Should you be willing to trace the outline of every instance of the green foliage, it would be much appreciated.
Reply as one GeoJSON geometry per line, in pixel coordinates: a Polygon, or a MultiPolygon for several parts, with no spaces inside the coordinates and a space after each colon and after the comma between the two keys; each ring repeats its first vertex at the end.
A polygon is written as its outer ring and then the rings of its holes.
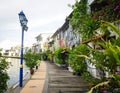
{"type": "Polygon", "coordinates": [[[54,54],[55,60],[56,63],[61,64],[66,64],[67,62],[66,61],[68,56],[69,50],[62,47],[61,47],[57,49],[54,54]]]}
{"type": "Polygon", "coordinates": [[[91,53],[93,57],[90,58],[96,62],[92,63],[96,66],[96,68],[100,69],[99,68],[102,70],[104,70],[106,69],[102,66],[106,64],[106,59],[105,61],[106,57],[103,51],[95,50],[91,52],[91,53]]]}
{"type": "Polygon", "coordinates": [[[61,59],[55,58],[55,63],[60,64],[66,64],[65,60],[61,59]]]}
{"type": "Polygon", "coordinates": [[[41,57],[40,54],[33,53],[29,52],[25,53],[27,54],[24,54],[26,66],[30,67],[28,68],[34,68],[38,63],[38,59],[39,61],[41,57]]]}
{"type": "Polygon", "coordinates": [[[114,32],[119,35],[120,38],[120,29],[117,28],[119,27],[117,27],[112,23],[105,21],[101,21],[101,23],[100,27],[103,32],[105,32],[106,28],[110,31],[110,29],[113,33],[114,32]]]}
{"type": "Polygon", "coordinates": [[[80,1],[76,1],[76,3],[71,7],[74,9],[72,15],[72,17],[70,19],[71,24],[75,30],[76,29],[78,30],[81,35],[83,40],[85,40],[92,37],[96,34],[96,31],[94,31],[100,27],[100,22],[99,21],[92,18],[91,15],[87,13],[87,0],[82,0],[79,2],[80,1]]]}
{"type": "Polygon", "coordinates": [[[42,58],[45,60],[48,60],[50,56],[50,50],[46,50],[48,51],[44,51],[42,54],[42,58]]]}
{"type": "Polygon", "coordinates": [[[85,58],[77,56],[80,55],[89,55],[90,50],[89,49],[85,44],[82,44],[76,47],[72,50],[70,51],[69,58],[69,63],[71,67],[72,67],[75,72],[82,72],[86,71],[86,65],[85,58]]]}
{"type": "Polygon", "coordinates": [[[63,48],[61,47],[59,48],[55,51],[54,56],[59,59],[62,59],[62,54],[61,54],[63,50],[63,48]]]}
{"type": "Polygon", "coordinates": [[[47,60],[47,53],[45,52],[43,52],[42,55],[43,60],[47,60]]]}
{"type": "Polygon", "coordinates": [[[120,16],[119,13],[120,13],[119,9],[120,9],[119,5],[120,1],[118,0],[97,0],[91,5],[93,6],[97,6],[93,9],[92,13],[95,19],[96,18],[100,20],[104,20],[107,21],[112,22],[116,20],[119,20],[120,16]]]}
{"type": "MultiPolygon", "coordinates": [[[[117,64],[120,64],[120,46],[119,42],[120,38],[117,38],[117,40],[115,39],[110,40],[112,41],[108,41],[102,40],[102,43],[101,41],[99,42],[100,41],[96,42],[105,49],[103,50],[105,51],[97,50],[92,49],[92,57],[90,57],[90,61],[98,68],[100,69],[108,72],[114,74],[116,70],[117,64]],[[91,61],[95,60],[94,61],[94,62],[91,61]]],[[[119,31],[120,32],[118,28],[114,25],[112,23],[103,21],[101,25],[101,29],[103,32],[107,31],[111,29],[111,31],[112,31],[118,34],[119,35],[120,35],[119,31]]]]}
{"type": "Polygon", "coordinates": [[[79,27],[81,23],[81,19],[83,18],[87,11],[86,9],[87,7],[86,3],[81,3],[83,2],[76,1],[76,3],[70,7],[74,8],[73,9],[72,18],[70,20],[71,23],[74,28],[78,28],[79,27]]]}
{"type": "Polygon", "coordinates": [[[113,39],[111,40],[111,44],[115,45],[120,47],[120,43],[119,40],[120,42],[120,37],[116,38],[118,39],[113,39]]]}
{"type": "Polygon", "coordinates": [[[113,88],[115,84],[116,85],[120,87],[120,72],[119,72],[115,74],[114,73],[113,77],[115,81],[114,80],[115,83],[113,84],[113,88]]]}
{"type": "MultiPolygon", "coordinates": [[[[93,91],[95,91],[93,90],[99,87],[99,86],[103,86],[108,84],[110,82],[108,81],[100,83],[95,86],[91,88],[91,90],[86,93],[88,93],[94,93],[93,91]]],[[[96,91],[95,93],[102,93],[102,92],[105,93],[102,91],[96,91]]]]}
{"type": "Polygon", "coordinates": [[[111,42],[107,42],[105,43],[106,45],[104,53],[105,55],[107,60],[106,61],[107,65],[106,63],[106,67],[108,68],[108,71],[109,69],[111,73],[114,74],[116,70],[117,64],[120,64],[120,47],[115,45],[112,45],[111,42]]]}
{"type": "Polygon", "coordinates": [[[96,62],[94,62],[96,66],[97,67],[105,71],[109,72],[109,76],[110,75],[113,77],[111,78],[110,76],[110,79],[107,79],[103,81],[102,82],[97,84],[96,86],[92,87],[90,91],[87,93],[93,93],[94,91],[98,93],[100,93],[104,91],[109,92],[115,93],[119,93],[120,89],[120,75],[116,74],[117,69],[117,65],[120,65],[120,43],[119,45],[120,35],[119,30],[116,26],[111,23],[107,22],[104,21],[101,26],[101,28],[104,32],[104,28],[107,29],[108,29],[116,33],[116,35],[117,33],[119,37],[117,39],[113,39],[109,41],[107,41],[103,40],[104,43],[99,42],[99,43],[104,49],[104,51],[96,50],[94,50],[93,55],[93,56],[94,57],[90,58],[96,62]]]}
{"type": "Polygon", "coordinates": [[[101,80],[93,77],[89,72],[84,72],[81,77],[85,80],[87,81],[90,86],[93,86],[101,82],[101,80]]]}
{"type": "Polygon", "coordinates": [[[54,55],[50,53],[48,55],[48,59],[52,60],[50,59],[52,59],[54,55]]]}
{"type": "Polygon", "coordinates": [[[82,39],[85,40],[93,37],[97,32],[96,31],[100,26],[100,22],[99,21],[92,18],[91,15],[87,15],[89,14],[85,15],[84,16],[81,20],[82,22],[79,26],[78,30],[81,35],[82,35],[82,39]]]}
{"type": "MultiPolygon", "coordinates": [[[[108,72],[112,74],[114,74],[116,70],[117,64],[120,64],[120,42],[119,44],[120,37],[116,39],[113,39],[109,41],[102,40],[102,42],[98,42],[98,44],[104,48],[104,51],[96,50],[92,51],[92,53],[93,57],[91,59],[95,61],[94,65],[95,64],[97,68],[101,68],[100,69],[108,72]]],[[[101,31],[105,32],[110,30],[114,32],[120,36],[120,32],[118,28],[116,26],[109,22],[103,21],[102,22],[100,27],[101,31]]]]}
{"type": "Polygon", "coordinates": [[[107,79],[106,80],[106,81],[101,82],[97,84],[93,87],[92,87],[90,91],[86,92],[89,93],[119,93],[120,91],[120,74],[114,74],[113,76],[107,79]]]}
{"type": "Polygon", "coordinates": [[[79,32],[82,36],[83,40],[87,40],[87,39],[91,38],[97,34],[97,30],[100,26],[100,21],[93,19],[90,14],[84,15],[84,18],[80,19],[82,20],[82,22],[79,27],[78,30],[79,32]]]}
{"type": "Polygon", "coordinates": [[[4,93],[7,88],[7,81],[9,78],[8,74],[6,70],[8,69],[9,65],[9,64],[6,60],[5,58],[1,57],[1,54],[0,57],[0,93],[4,93]]]}
{"type": "MultiPolygon", "coordinates": [[[[117,40],[115,39],[109,40],[111,41],[107,41],[106,42],[107,38],[104,40],[105,39],[98,40],[99,45],[103,48],[105,49],[103,50],[96,50],[98,49],[85,50],[87,49],[84,44],[77,47],[70,51],[69,59],[69,63],[75,72],[85,71],[85,69],[84,69],[86,65],[85,60],[86,59],[88,60],[96,66],[96,68],[101,70],[105,72],[106,70],[111,76],[112,74],[115,80],[110,81],[110,80],[105,81],[105,80],[101,82],[95,86],[91,89],[92,91],[88,93],[92,93],[95,89],[95,93],[102,93],[101,89],[106,89],[106,91],[111,90],[112,92],[113,93],[119,93],[118,91],[116,92],[114,91],[115,87],[116,89],[115,84],[117,87],[118,88],[120,88],[120,78],[118,78],[119,76],[115,74],[117,66],[118,65],[120,65],[120,42],[119,44],[120,36],[120,29],[117,27],[112,23],[100,20],[102,19],[100,18],[107,20],[112,21],[119,17],[118,13],[119,15],[118,9],[120,8],[118,4],[113,0],[112,0],[113,4],[108,5],[110,6],[105,6],[100,12],[98,11],[100,15],[99,19],[92,17],[92,15],[87,13],[87,2],[82,2],[88,0],[82,0],[79,2],[80,1],[76,1],[75,5],[72,6],[73,9],[72,16],[70,19],[71,24],[73,27],[73,29],[76,29],[81,34],[82,38],[82,40],[86,40],[96,35],[97,31],[100,30],[98,31],[102,34],[108,35],[109,38],[110,33],[113,32],[117,34],[118,36],[117,40]],[[112,15],[117,17],[108,17],[112,15]],[[102,16],[101,13],[101,12],[104,12],[102,16]],[[109,86],[105,86],[109,84],[109,86]],[[107,16],[105,15],[106,13],[107,15],[107,16]],[[83,46],[83,48],[81,47],[83,46]],[[111,12],[112,11],[114,12],[111,12]]],[[[102,1],[106,1],[104,0],[99,0],[95,2],[97,2],[101,3],[102,1]]],[[[89,74],[85,74],[84,76],[89,76],[89,74]]],[[[106,79],[106,78],[104,75],[103,77],[106,79]]],[[[110,3],[111,1],[109,0],[109,1],[110,3]]],[[[120,92],[120,89],[118,89],[119,90],[120,92]]],[[[108,0],[107,2],[108,4],[108,0]]]]}

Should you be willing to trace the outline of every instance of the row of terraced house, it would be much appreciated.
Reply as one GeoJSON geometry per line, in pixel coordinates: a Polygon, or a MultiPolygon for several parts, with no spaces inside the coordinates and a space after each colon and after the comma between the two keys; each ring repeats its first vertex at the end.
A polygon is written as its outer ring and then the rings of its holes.
{"type": "MultiPolygon", "coordinates": [[[[59,28],[57,30],[53,35],[51,34],[49,34],[49,36],[43,44],[39,43],[42,41],[42,34],[40,34],[40,35],[36,37],[38,44],[36,45],[35,43],[35,47],[36,46],[39,48],[34,47],[37,49],[39,49],[39,52],[43,52],[47,50],[50,50],[51,53],[55,53],[53,52],[60,47],[63,47],[72,49],[72,48],[84,43],[85,44],[86,44],[90,47],[96,49],[94,48],[98,48],[100,47],[96,45],[98,44],[94,44],[90,41],[92,40],[90,40],[83,42],[81,36],[76,29],[75,30],[71,24],[69,19],[72,17],[72,12],[66,19],[64,24],[59,28]],[[43,45],[43,47],[40,46],[43,45]]],[[[90,13],[94,13],[94,11],[99,10],[100,10],[109,4],[108,3],[108,2],[104,0],[103,1],[103,3],[101,0],[101,3],[96,3],[99,1],[95,0],[87,6],[89,7],[88,9],[90,10],[88,10],[90,13]]],[[[90,73],[95,77],[99,77],[99,73],[97,73],[97,70],[95,66],[91,64],[90,65],[89,63],[87,68],[90,73]]],[[[110,37],[116,38],[117,36],[116,34],[111,32],[110,37]]],[[[101,37],[102,36],[98,36],[97,38],[101,37]]],[[[117,25],[119,26],[120,24],[118,23],[117,25]]],[[[108,75],[107,71],[106,74],[107,75],[108,75]]]]}

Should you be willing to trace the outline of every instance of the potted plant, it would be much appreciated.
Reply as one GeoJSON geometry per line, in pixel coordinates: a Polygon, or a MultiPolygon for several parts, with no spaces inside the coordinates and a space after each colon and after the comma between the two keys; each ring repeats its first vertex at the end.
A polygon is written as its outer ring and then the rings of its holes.
{"type": "Polygon", "coordinates": [[[36,66],[37,66],[39,58],[38,54],[29,52],[27,52],[24,56],[25,58],[25,62],[26,66],[30,68],[30,72],[32,76],[34,73],[34,69],[32,69],[36,66]]]}

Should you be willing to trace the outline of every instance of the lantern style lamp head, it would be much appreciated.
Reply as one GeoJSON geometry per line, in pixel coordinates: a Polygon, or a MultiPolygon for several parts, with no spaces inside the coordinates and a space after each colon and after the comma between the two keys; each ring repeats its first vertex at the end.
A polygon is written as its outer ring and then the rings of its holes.
{"type": "Polygon", "coordinates": [[[27,23],[28,21],[24,13],[23,12],[22,10],[19,14],[19,19],[22,26],[27,26],[27,23]]]}
{"type": "Polygon", "coordinates": [[[19,16],[19,18],[21,25],[26,32],[28,28],[27,26],[27,23],[28,21],[23,11],[22,11],[18,14],[19,16]]]}

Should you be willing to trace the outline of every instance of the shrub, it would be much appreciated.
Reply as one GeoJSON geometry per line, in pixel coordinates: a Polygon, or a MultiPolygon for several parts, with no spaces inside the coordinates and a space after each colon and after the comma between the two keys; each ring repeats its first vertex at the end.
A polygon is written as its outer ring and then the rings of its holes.
{"type": "Polygon", "coordinates": [[[5,58],[1,57],[1,54],[0,56],[0,93],[4,93],[5,91],[6,89],[7,91],[7,81],[9,78],[8,74],[6,70],[8,68],[9,64],[6,60],[5,58]]]}
{"type": "Polygon", "coordinates": [[[75,72],[82,72],[86,71],[86,65],[85,58],[81,57],[78,56],[81,55],[88,55],[89,53],[89,48],[84,44],[82,44],[76,47],[72,50],[70,51],[69,58],[69,63],[71,67],[72,67],[75,72]]]}
{"type": "Polygon", "coordinates": [[[54,54],[55,60],[56,63],[61,64],[67,64],[67,60],[69,51],[69,49],[66,49],[62,47],[61,47],[57,49],[54,54]]]}
{"type": "Polygon", "coordinates": [[[25,59],[26,66],[28,66],[30,68],[34,68],[38,63],[38,61],[40,58],[39,54],[28,52],[24,55],[25,59]]]}

